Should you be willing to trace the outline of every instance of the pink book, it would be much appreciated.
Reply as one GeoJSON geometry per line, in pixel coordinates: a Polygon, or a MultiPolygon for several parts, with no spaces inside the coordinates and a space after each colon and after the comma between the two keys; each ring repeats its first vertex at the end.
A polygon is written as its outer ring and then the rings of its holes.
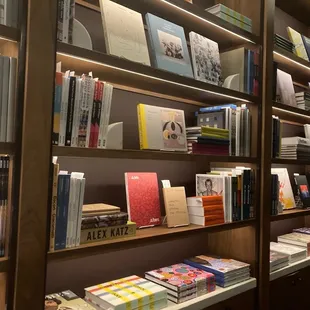
{"type": "Polygon", "coordinates": [[[93,101],[93,106],[91,118],[90,138],[89,141],[89,147],[95,147],[98,145],[94,144],[95,135],[96,117],[98,109],[98,95],[100,83],[99,81],[96,81],[95,84],[94,96],[93,101]]]}
{"type": "Polygon", "coordinates": [[[98,94],[97,99],[97,109],[96,114],[94,127],[93,142],[93,147],[97,147],[98,143],[99,135],[100,124],[101,114],[102,106],[103,108],[102,102],[103,98],[104,86],[105,85],[103,82],[99,82],[98,94]]]}

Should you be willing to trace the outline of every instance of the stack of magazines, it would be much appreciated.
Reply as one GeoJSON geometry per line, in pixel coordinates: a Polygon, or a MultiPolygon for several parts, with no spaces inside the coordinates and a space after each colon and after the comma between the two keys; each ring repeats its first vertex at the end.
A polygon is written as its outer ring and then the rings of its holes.
{"type": "Polygon", "coordinates": [[[290,256],[289,257],[289,263],[291,264],[304,259],[307,257],[307,250],[304,249],[297,246],[295,246],[287,244],[282,243],[270,242],[270,250],[276,252],[290,256]]]}
{"type": "Polygon", "coordinates": [[[275,34],[274,37],[274,44],[279,47],[291,53],[294,53],[294,44],[288,40],[281,36],[277,34],[275,34]]]}
{"type": "Polygon", "coordinates": [[[306,160],[310,159],[310,139],[302,138],[304,137],[289,137],[287,138],[282,138],[281,145],[281,158],[288,159],[293,159],[306,160]]]}
{"type": "Polygon", "coordinates": [[[288,266],[289,262],[289,255],[277,252],[270,250],[270,272],[273,272],[284,267],[288,266]]]}

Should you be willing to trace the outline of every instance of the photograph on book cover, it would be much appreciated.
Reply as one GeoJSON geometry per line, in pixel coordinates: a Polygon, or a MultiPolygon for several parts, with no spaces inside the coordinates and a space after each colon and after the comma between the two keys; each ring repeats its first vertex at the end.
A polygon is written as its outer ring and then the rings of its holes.
{"type": "Polygon", "coordinates": [[[163,54],[171,60],[171,59],[177,62],[184,62],[184,53],[182,45],[182,41],[179,37],[169,34],[169,33],[158,30],[158,36],[161,48],[163,54]]]}
{"type": "Polygon", "coordinates": [[[219,178],[213,177],[209,175],[197,175],[196,178],[196,195],[199,196],[219,196],[223,194],[223,178],[219,178]]]}

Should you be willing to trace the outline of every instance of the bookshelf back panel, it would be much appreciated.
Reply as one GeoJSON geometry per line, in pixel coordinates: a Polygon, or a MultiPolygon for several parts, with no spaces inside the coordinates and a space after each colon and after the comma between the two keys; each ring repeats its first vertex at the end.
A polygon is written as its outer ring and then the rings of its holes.
{"type": "Polygon", "coordinates": [[[271,222],[271,235],[270,240],[276,242],[277,242],[277,237],[281,235],[287,234],[292,232],[293,229],[300,228],[305,226],[305,217],[301,216],[301,217],[294,218],[271,222]]]}

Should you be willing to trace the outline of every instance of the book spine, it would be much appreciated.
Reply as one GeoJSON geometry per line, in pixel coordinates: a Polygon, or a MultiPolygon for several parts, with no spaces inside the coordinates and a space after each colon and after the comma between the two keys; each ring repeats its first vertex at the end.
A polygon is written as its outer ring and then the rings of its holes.
{"type": "Polygon", "coordinates": [[[68,43],[71,44],[73,43],[73,26],[75,15],[75,0],[70,0],[69,16],[68,31],[68,43]]]}
{"type": "Polygon", "coordinates": [[[68,106],[67,116],[66,129],[66,135],[65,146],[71,146],[72,129],[73,121],[74,108],[75,100],[76,81],[76,77],[70,77],[69,89],[68,106]]]}
{"type": "Polygon", "coordinates": [[[66,175],[65,177],[64,184],[63,203],[63,222],[62,233],[61,244],[61,248],[64,249],[66,248],[66,241],[68,222],[68,215],[69,205],[70,185],[70,175],[66,175]]]}
{"type": "Polygon", "coordinates": [[[243,175],[243,193],[242,191],[243,197],[243,220],[247,220],[251,218],[250,215],[250,192],[251,182],[250,175],[251,171],[249,170],[244,170],[243,175]]]}
{"type": "Polygon", "coordinates": [[[61,42],[63,41],[63,35],[64,17],[64,1],[66,0],[59,0],[58,3],[58,11],[57,34],[57,40],[61,42]]]}
{"type": "Polygon", "coordinates": [[[104,122],[102,125],[103,130],[102,147],[105,148],[106,148],[107,142],[108,128],[109,124],[111,107],[112,101],[113,90],[113,86],[109,84],[107,84],[108,88],[108,97],[106,110],[104,114],[105,118],[104,117],[104,122]]]}
{"type": "Polygon", "coordinates": [[[234,176],[231,178],[232,186],[232,219],[234,222],[237,221],[237,192],[238,188],[237,181],[237,177],[234,176]]]}
{"type": "Polygon", "coordinates": [[[242,202],[242,177],[243,176],[239,175],[237,177],[237,221],[243,220],[242,219],[242,207],[243,209],[242,202]]]}
{"type": "Polygon", "coordinates": [[[63,20],[63,37],[62,42],[67,43],[69,43],[69,32],[70,14],[70,1],[72,0],[64,0],[63,20]]]}
{"type": "Polygon", "coordinates": [[[101,123],[102,105],[103,96],[104,84],[105,83],[100,82],[99,87],[98,97],[97,106],[97,110],[95,126],[94,143],[93,141],[94,147],[98,147],[99,136],[101,123]]]}
{"type": "Polygon", "coordinates": [[[73,147],[77,147],[78,145],[78,133],[80,117],[80,112],[82,95],[81,92],[82,83],[82,79],[78,78],[76,82],[75,102],[74,106],[73,121],[72,127],[71,146],[73,147]]]}
{"type": "Polygon", "coordinates": [[[54,250],[58,250],[62,248],[61,245],[62,234],[63,224],[63,218],[64,190],[65,176],[63,175],[59,175],[58,178],[57,199],[56,223],[55,235],[55,239],[54,250]]]}
{"type": "Polygon", "coordinates": [[[7,127],[7,131],[6,142],[13,142],[14,140],[14,121],[15,115],[16,95],[16,77],[17,59],[15,58],[10,57],[10,61],[9,86],[9,91],[8,106],[7,127]]]}
{"type": "Polygon", "coordinates": [[[99,86],[100,82],[98,81],[95,82],[94,94],[92,110],[91,119],[90,138],[89,143],[89,147],[96,147],[96,145],[94,144],[96,120],[97,112],[97,104],[98,100],[99,86]]]}
{"type": "Polygon", "coordinates": [[[208,112],[218,112],[225,108],[227,108],[236,109],[237,107],[237,106],[233,104],[229,104],[227,105],[218,106],[208,107],[201,108],[200,107],[199,112],[203,113],[208,112]]]}
{"type": "Polygon", "coordinates": [[[148,148],[147,129],[145,115],[145,109],[143,104],[139,104],[137,107],[138,117],[139,136],[140,145],[140,149],[146,149],[148,148]]]}
{"type": "Polygon", "coordinates": [[[91,78],[89,80],[89,84],[88,84],[86,96],[88,111],[87,127],[86,134],[86,139],[85,143],[86,147],[89,147],[90,136],[91,120],[93,104],[94,94],[95,81],[91,78]]]}
{"type": "Polygon", "coordinates": [[[70,243],[69,247],[74,247],[76,243],[76,233],[77,225],[78,207],[80,191],[80,179],[76,178],[74,181],[74,189],[72,194],[73,194],[72,208],[71,213],[71,218],[70,237],[70,243]]]}
{"type": "Polygon", "coordinates": [[[59,164],[53,164],[53,180],[52,195],[51,214],[50,233],[50,245],[49,250],[54,252],[55,248],[55,239],[56,227],[57,207],[57,198],[58,182],[59,164]]]}
{"type": "Polygon", "coordinates": [[[1,142],[6,142],[7,132],[7,117],[8,109],[9,89],[9,83],[10,63],[10,58],[4,56],[3,59],[3,68],[1,73],[2,75],[2,92],[1,99],[2,101],[1,110],[0,139],[1,142]]]}
{"type": "Polygon", "coordinates": [[[61,146],[65,146],[66,134],[67,111],[68,107],[68,100],[69,80],[67,77],[63,77],[62,99],[61,105],[60,120],[59,138],[58,145],[61,146]]]}
{"type": "Polygon", "coordinates": [[[250,187],[248,191],[249,196],[248,197],[248,202],[250,210],[250,217],[251,219],[255,218],[256,214],[255,213],[255,194],[255,175],[254,171],[251,170],[250,173],[250,187]]]}
{"type": "Polygon", "coordinates": [[[80,245],[81,235],[81,230],[82,216],[82,212],[84,199],[85,185],[86,181],[84,177],[82,180],[81,178],[80,187],[78,205],[77,224],[76,233],[76,237],[75,246],[79,246],[80,245]]]}
{"type": "Polygon", "coordinates": [[[61,104],[62,96],[62,83],[63,79],[62,74],[61,72],[56,72],[55,88],[54,101],[54,105],[53,124],[52,144],[57,146],[59,141],[60,121],[61,104]]]}
{"type": "Polygon", "coordinates": [[[66,248],[70,248],[71,247],[72,237],[73,217],[74,210],[75,190],[76,179],[71,175],[70,182],[69,200],[68,205],[67,227],[66,234],[66,248]]]}

